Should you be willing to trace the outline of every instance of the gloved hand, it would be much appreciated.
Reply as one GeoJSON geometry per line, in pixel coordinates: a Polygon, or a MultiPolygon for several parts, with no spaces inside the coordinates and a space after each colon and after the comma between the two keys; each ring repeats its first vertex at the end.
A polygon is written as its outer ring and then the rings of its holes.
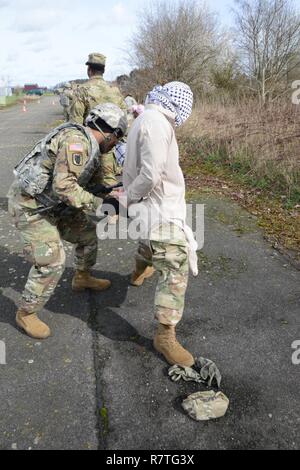
{"type": "Polygon", "coordinates": [[[74,216],[74,214],[80,209],[75,208],[64,203],[59,203],[52,211],[53,215],[57,217],[63,217],[74,216]]]}
{"type": "Polygon", "coordinates": [[[118,200],[112,197],[108,197],[104,199],[103,203],[104,207],[105,205],[109,205],[113,207],[114,211],[114,213],[113,214],[108,210],[102,210],[102,213],[107,216],[109,215],[119,215],[120,211],[120,205],[118,200]]]}
{"type": "Polygon", "coordinates": [[[118,188],[121,188],[123,185],[123,183],[118,183],[118,184],[111,186],[105,186],[101,184],[98,184],[93,186],[89,186],[87,189],[90,193],[98,197],[108,195],[113,191],[118,188]]]}

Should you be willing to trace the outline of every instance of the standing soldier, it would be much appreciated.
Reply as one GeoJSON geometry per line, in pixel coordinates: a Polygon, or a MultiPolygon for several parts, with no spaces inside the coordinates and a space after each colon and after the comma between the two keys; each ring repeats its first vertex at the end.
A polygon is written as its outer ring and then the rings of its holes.
{"type": "MultiPolygon", "coordinates": [[[[83,124],[90,110],[97,105],[107,101],[115,104],[125,111],[127,108],[122,95],[118,88],[110,86],[103,78],[105,70],[106,57],[99,53],[91,53],[86,64],[88,66],[87,71],[89,79],[87,82],[79,86],[75,92],[73,101],[70,110],[70,121],[76,123],[83,124]]],[[[109,186],[116,184],[117,180],[116,176],[117,170],[117,165],[114,153],[111,152],[102,157],[102,183],[109,186]]]]}
{"type": "Polygon", "coordinates": [[[65,121],[68,122],[69,120],[69,114],[72,103],[74,91],[73,92],[72,86],[70,82],[68,82],[68,84],[67,82],[62,90],[61,88],[60,95],[60,103],[63,108],[64,116],[65,121]]]}
{"type": "Polygon", "coordinates": [[[137,102],[134,97],[130,96],[132,95],[127,95],[124,100],[125,103],[127,108],[127,118],[129,123],[131,124],[133,120],[133,114],[132,110],[133,106],[137,106],[138,103],[137,102]]]}
{"type": "Polygon", "coordinates": [[[34,148],[15,168],[16,179],[9,190],[9,211],[24,243],[24,254],[33,265],[30,271],[16,318],[17,325],[33,338],[44,339],[50,336],[50,329],[37,316],[51,296],[63,272],[65,257],[62,240],[75,244],[75,260],[76,272],[72,282],[73,291],[81,291],[87,289],[102,291],[110,287],[110,281],[91,277],[90,270],[96,262],[97,250],[96,225],[90,218],[87,212],[92,212],[97,204],[96,195],[106,194],[103,187],[92,188],[97,181],[97,174],[100,169],[101,156],[111,149],[125,133],[127,129],[127,119],[123,111],[114,104],[106,103],[93,109],[86,118],[86,128],[78,124],[66,123],[55,129],[34,147],[34,148]]]}
{"type": "Polygon", "coordinates": [[[124,100],[126,104],[128,110],[132,108],[134,106],[138,104],[134,97],[131,96],[133,95],[127,95],[124,100]]]}

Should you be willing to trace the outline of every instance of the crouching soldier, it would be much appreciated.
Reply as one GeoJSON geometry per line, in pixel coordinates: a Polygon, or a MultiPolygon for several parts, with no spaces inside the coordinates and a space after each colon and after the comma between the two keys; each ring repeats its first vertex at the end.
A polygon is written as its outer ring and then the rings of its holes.
{"type": "Polygon", "coordinates": [[[116,105],[109,103],[96,106],[89,114],[85,122],[86,126],[68,123],[55,129],[39,143],[34,148],[20,163],[15,169],[16,178],[9,191],[8,198],[9,211],[20,234],[24,245],[24,254],[32,265],[16,317],[17,325],[33,338],[44,339],[50,336],[50,328],[38,318],[38,314],[51,296],[64,270],[65,256],[62,239],[75,244],[75,262],[76,272],[72,282],[73,291],[80,291],[87,289],[102,291],[110,288],[110,281],[98,279],[91,276],[90,269],[96,264],[97,244],[96,225],[91,219],[88,214],[94,210],[99,203],[93,191],[94,184],[98,183],[99,173],[101,169],[101,156],[112,149],[127,131],[127,119],[125,113],[116,105]]]}

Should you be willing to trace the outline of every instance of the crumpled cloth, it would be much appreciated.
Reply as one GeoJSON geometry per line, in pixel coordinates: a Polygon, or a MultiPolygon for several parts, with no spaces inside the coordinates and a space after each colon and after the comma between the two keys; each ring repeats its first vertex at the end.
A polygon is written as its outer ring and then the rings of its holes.
{"type": "Polygon", "coordinates": [[[195,360],[195,368],[191,368],[177,365],[174,366],[169,369],[168,374],[172,381],[177,382],[181,380],[188,382],[193,381],[197,383],[202,383],[212,387],[213,382],[215,381],[219,389],[221,384],[222,376],[218,368],[214,362],[210,360],[205,358],[200,357],[195,360]]]}
{"type": "Polygon", "coordinates": [[[213,419],[217,419],[222,417],[226,414],[229,404],[229,399],[221,392],[208,391],[204,392],[198,392],[191,395],[184,400],[182,404],[183,408],[191,418],[197,421],[205,421],[213,419]]]}

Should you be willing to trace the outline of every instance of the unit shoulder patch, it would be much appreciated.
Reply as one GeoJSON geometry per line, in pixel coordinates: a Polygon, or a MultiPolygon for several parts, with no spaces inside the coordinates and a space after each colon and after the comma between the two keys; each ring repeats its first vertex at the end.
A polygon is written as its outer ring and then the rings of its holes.
{"type": "Polygon", "coordinates": [[[83,155],[79,153],[73,153],[72,156],[72,161],[75,166],[82,166],[83,164],[83,155]]]}
{"type": "Polygon", "coordinates": [[[86,162],[88,157],[84,148],[84,145],[80,143],[76,143],[78,144],[70,144],[68,145],[67,156],[68,164],[70,171],[74,173],[78,176],[81,173],[86,162]]]}

